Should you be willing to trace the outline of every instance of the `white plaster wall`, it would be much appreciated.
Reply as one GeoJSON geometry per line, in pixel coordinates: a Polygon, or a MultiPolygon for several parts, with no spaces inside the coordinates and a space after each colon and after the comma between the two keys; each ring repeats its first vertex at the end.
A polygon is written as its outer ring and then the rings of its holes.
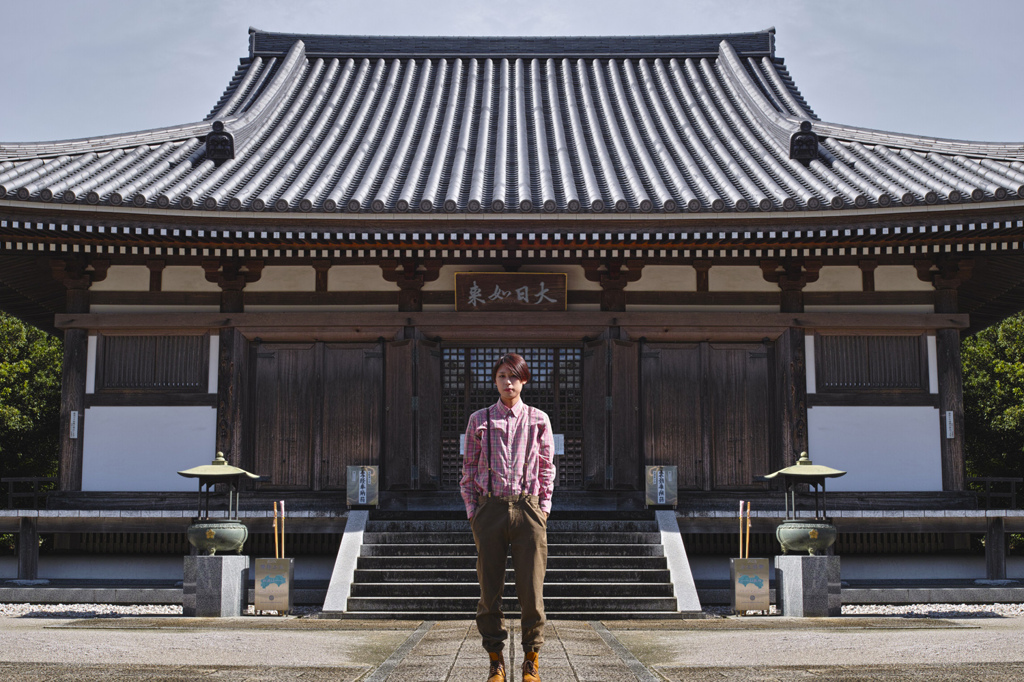
{"type": "MultiPolygon", "coordinates": [[[[311,266],[268,266],[263,269],[259,280],[246,285],[245,292],[315,292],[316,272],[311,266]]],[[[377,268],[378,274],[381,269],[377,268]]]]}
{"type": "Polygon", "coordinates": [[[755,292],[778,292],[779,288],[777,284],[766,281],[760,268],[755,266],[717,266],[709,269],[709,290],[713,292],[720,291],[755,292]]]}
{"type": "Polygon", "coordinates": [[[696,291],[696,270],[688,266],[645,266],[642,271],[641,279],[628,285],[627,291],[696,291]]]}
{"type": "Polygon", "coordinates": [[[821,269],[817,280],[807,284],[804,290],[806,292],[837,291],[861,291],[863,287],[862,272],[858,266],[828,266],[821,269]]]}
{"type": "Polygon", "coordinates": [[[216,408],[201,406],[155,407],[148,406],[127,406],[123,407],[92,407],[85,411],[83,429],[83,469],[82,490],[87,491],[193,491],[197,489],[195,480],[177,476],[177,471],[208,463],[215,457],[216,408]]]}
{"type": "Polygon", "coordinates": [[[204,270],[198,266],[166,266],[162,272],[161,287],[162,291],[195,291],[220,292],[219,286],[215,283],[206,280],[204,270]]]}
{"type": "Polygon", "coordinates": [[[813,463],[847,471],[845,476],[829,480],[825,486],[831,491],[942,491],[939,410],[926,406],[881,407],[877,406],[817,406],[808,409],[808,435],[809,453],[813,463]]]}
{"type": "Polygon", "coordinates": [[[150,270],[145,266],[130,266],[116,265],[109,267],[105,280],[95,283],[89,288],[93,291],[149,291],[150,270]]]}
{"type": "Polygon", "coordinates": [[[335,265],[328,270],[328,291],[398,291],[398,284],[385,281],[381,268],[376,265],[346,265],[341,266],[335,265]]]}
{"type": "Polygon", "coordinates": [[[934,288],[930,283],[921,281],[917,276],[916,268],[910,264],[903,266],[880,266],[876,268],[874,275],[876,291],[930,291],[934,288]]]}

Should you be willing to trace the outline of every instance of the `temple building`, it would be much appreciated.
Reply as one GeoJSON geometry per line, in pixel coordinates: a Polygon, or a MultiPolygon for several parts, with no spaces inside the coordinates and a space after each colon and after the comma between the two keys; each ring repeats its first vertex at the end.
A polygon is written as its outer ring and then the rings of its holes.
{"type": "Polygon", "coordinates": [[[0,144],[0,308],[65,338],[59,491],[49,503],[64,508],[107,508],[123,499],[159,506],[194,485],[173,474],[224,452],[231,463],[264,476],[252,495],[310,505],[344,505],[346,466],[378,465],[385,509],[459,508],[460,438],[470,412],[496,400],[489,368],[506,351],[522,352],[534,371],[523,400],[548,412],[558,439],[556,508],[642,509],[645,465],[678,466],[680,513],[782,496],[755,477],[787,466],[808,450],[815,462],[850,472],[829,485],[838,508],[965,508],[975,501],[965,490],[960,339],[1024,306],[1024,145],[971,142],[878,131],[819,120],[775,51],[775,32],[661,37],[473,38],[296,35],[250,30],[248,52],[205,118],[179,126],[78,140],[0,144]]]}

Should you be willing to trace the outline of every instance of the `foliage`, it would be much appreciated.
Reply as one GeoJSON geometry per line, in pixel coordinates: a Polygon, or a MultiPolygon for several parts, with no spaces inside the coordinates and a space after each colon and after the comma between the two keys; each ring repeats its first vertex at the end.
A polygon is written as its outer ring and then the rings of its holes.
{"type": "Polygon", "coordinates": [[[1018,314],[965,339],[961,348],[964,386],[965,440],[968,476],[1024,477],[1024,312],[1018,314]]]}
{"type": "Polygon", "coordinates": [[[58,446],[63,350],[61,341],[4,313],[0,313],[0,477],[19,476],[55,476],[57,472],[58,446]]]}

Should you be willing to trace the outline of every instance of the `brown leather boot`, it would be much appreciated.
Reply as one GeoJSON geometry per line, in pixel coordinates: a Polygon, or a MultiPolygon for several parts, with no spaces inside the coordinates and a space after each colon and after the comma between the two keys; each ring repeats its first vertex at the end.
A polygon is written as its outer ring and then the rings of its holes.
{"type": "Polygon", "coordinates": [[[489,676],[486,682],[505,682],[506,680],[504,656],[502,652],[489,652],[490,662],[489,676]]]}
{"type": "Polygon", "coordinates": [[[522,670],[522,678],[523,682],[541,682],[538,666],[538,652],[524,652],[524,660],[522,670]]]}

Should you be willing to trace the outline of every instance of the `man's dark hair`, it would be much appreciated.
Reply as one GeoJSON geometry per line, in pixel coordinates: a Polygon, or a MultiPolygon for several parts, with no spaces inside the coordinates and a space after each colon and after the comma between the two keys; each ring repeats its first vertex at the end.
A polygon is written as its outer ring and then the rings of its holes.
{"type": "Polygon", "coordinates": [[[513,375],[525,383],[529,382],[531,375],[528,365],[521,355],[514,353],[508,353],[500,357],[496,362],[492,370],[492,381],[496,381],[498,370],[503,365],[507,365],[510,369],[513,375]]]}

